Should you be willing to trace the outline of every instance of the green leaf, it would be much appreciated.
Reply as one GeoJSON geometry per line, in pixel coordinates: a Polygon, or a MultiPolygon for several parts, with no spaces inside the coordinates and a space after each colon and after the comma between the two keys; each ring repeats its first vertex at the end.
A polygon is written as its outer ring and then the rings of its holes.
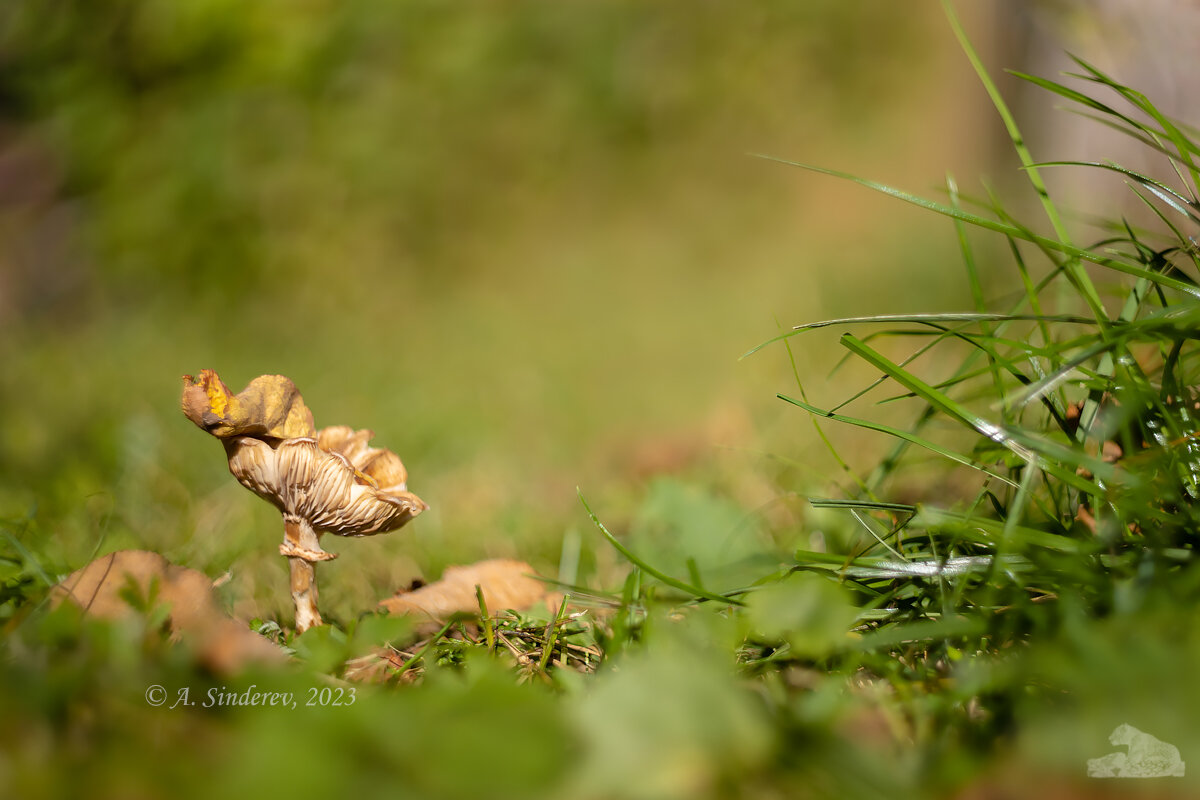
{"type": "Polygon", "coordinates": [[[844,647],[847,642],[847,633],[858,617],[858,611],[847,592],[829,578],[811,572],[799,572],[783,580],[753,592],[747,596],[746,620],[752,635],[766,641],[786,641],[795,655],[807,658],[822,658],[844,647]]]}
{"type": "Polygon", "coordinates": [[[635,566],[667,585],[685,592],[696,597],[731,605],[743,605],[742,601],[730,596],[715,594],[672,577],[658,570],[637,556],[612,535],[594,513],[583,496],[581,490],[577,489],[577,493],[589,517],[597,528],[615,549],[635,566]]]}

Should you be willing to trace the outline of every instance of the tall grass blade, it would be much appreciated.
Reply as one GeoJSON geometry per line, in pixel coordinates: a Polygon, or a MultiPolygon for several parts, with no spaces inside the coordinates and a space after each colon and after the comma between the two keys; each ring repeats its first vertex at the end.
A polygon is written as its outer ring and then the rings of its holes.
{"type": "Polygon", "coordinates": [[[578,496],[592,522],[614,548],[631,563],[664,584],[680,590],[697,597],[721,603],[738,606],[745,605],[737,598],[711,593],[661,572],[637,556],[610,533],[589,506],[581,491],[577,489],[578,496]]]}
{"type": "Polygon", "coordinates": [[[801,408],[816,416],[822,417],[853,426],[886,434],[913,444],[950,460],[986,474],[990,477],[1015,487],[1017,484],[1006,477],[986,468],[967,457],[916,435],[900,429],[867,420],[841,415],[818,408],[800,400],[779,394],[778,398],[801,408]]]}

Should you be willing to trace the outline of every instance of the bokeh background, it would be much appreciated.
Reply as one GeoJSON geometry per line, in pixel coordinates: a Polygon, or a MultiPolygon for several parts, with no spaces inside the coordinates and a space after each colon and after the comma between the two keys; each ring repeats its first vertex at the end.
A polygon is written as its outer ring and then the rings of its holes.
{"type": "MultiPolygon", "coordinates": [[[[924,307],[959,307],[965,297],[948,226],[866,192],[755,157],[764,154],[841,167],[917,190],[936,187],[947,168],[968,176],[987,171],[1000,134],[936,4],[883,8],[833,2],[560,4],[312,3],[139,2],[8,3],[0,14],[0,515],[35,525],[54,564],[76,567],[97,551],[141,546],[217,574],[229,569],[238,613],[270,616],[280,609],[277,514],[229,479],[219,447],[178,414],[179,376],[215,368],[235,392],[257,374],[279,372],[295,380],[321,424],[368,426],[409,465],[412,486],[434,509],[402,534],[343,546],[323,600],[343,615],[451,562],[514,554],[554,574],[565,533],[586,523],[574,491],[580,485],[608,514],[623,514],[656,474],[693,472],[752,509],[778,498],[781,469],[791,481],[823,482],[831,464],[813,449],[812,427],[773,397],[794,382],[783,349],[739,361],[739,355],[789,325],[822,317],[897,310],[919,297],[924,307]]],[[[833,362],[801,350],[799,368],[820,383],[833,362]]],[[[983,51],[999,48],[988,24],[975,24],[983,51]]]]}
{"type": "MultiPolygon", "coordinates": [[[[409,466],[411,486],[433,509],[396,535],[326,545],[342,557],[321,568],[322,610],[335,621],[351,620],[391,593],[454,564],[503,555],[527,560],[544,574],[614,589],[626,568],[593,531],[575,491],[654,562],[681,574],[685,554],[722,564],[736,553],[786,552],[826,523],[803,500],[844,478],[803,413],[774,399],[801,379],[818,406],[841,401],[866,373],[838,371],[837,328],[793,340],[795,367],[781,346],[738,358],[785,327],[822,318],[970,307],[953,228],[944,220],[848,184],[756,157],[763,154],[846,170],[928,196],[951,174],[976,197],[992,186],[1019,212],[1021,180],[1000,125],[936,2],[849,3],[832,0],[401,3],[378,0],[8,0],[0,5],[0,518],[5,534],[55,578],[113,549],[144,548],[222,580],[223,597],[238,617],[289,620],[279,514],[230,478],[220,447],[179,413],[180,376],[215,368],[235,392],[260,373],[285,373],[299,386],[318,423],[368,427],[409,466]]],[[[161,796],[160,787],[211,778],[265,795],[284,785],[332,795],[372,792],[403,772],[415,796],[431,796],[448,779],[472,797],[495,788],[473,758],[501,744],[521,743],[502,765],[512,786],[549,786],[581,751],[592,754],[572,781],[599,796],[624,796],[629,770],[644,769],[647,796],[688,797],[775,758],[776,734],[722,668],[664,632],[666,657],[635,657],[560,708],[548,693],[528,694],[492,663],[473,664],[464,685],[433,671],[424,692],[381,694],[355,718],[323,709],[309,720],[321,758],[294,749],[293,716],[149,716],[131,688],[149,682],[145,654],[120,642],[21,667],[6,697],[0,780],[14,773],[4,751],[18,752],[46,796],[75,773],[117,797],[161,796]],[[655,717],[655,701],[666,697],[680,714],[655,717]]],[[[1000,67],[1053,74],[1069,49],[1162,98],[1167,111],[1184,110],[1196,72],[1168,55],[1185,25],[1183,3],[1046,3],[962,2],[964,24],[1042,158],[1117,157],[1076,151],[1076,129],[1000,67]]],[[[917,767],[907,752],[847,761],[830,749],[828,765],[871,797],[917,767]]],[[[1073,770],[1096,745],[1042,726],[1025,752],[1054,752],[1073,770]]],[[[851,703],[833,681],[804,694],[806,721],[825,726],[851,703]]],[[[869,469],[888,441],[831,429],[850,466],[869,469]]],[[[1167,637],[1116,629],[1103,652],[1118,658],[1167,637]]],[[[846,742],[887,740],[886,720],[851,715],[846,742]]],[[[928,484],[917,469],[913,486],[888,486],[894,498],[954,492],[953,479],[928,484]]],[[[1166,685],[1185,667],[1173,654],[1153,654],[1166,685]]],[[[1082,199],[1104,200],[1094,186],[1051,185],[1082,199]]],[[[792,789],[820,794],[801,770],[792,789]]],[[[1087,728],[1102,748],[1107,718],[1087,728]]],[[[1089,689],[1103,708],[1109,683],[1089,689]]]]}

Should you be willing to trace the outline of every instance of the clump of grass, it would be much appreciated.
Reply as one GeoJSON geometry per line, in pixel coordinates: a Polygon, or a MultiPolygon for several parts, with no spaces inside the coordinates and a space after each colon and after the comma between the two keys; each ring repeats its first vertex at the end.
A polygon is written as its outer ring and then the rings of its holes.
{"type": "Polygon", "coordinates": [[[1044,220],[1024,223],[994,197],[970,199],[948,178],[944,200],[927,199],[847,173],[788,161],[793,166],[850,181],[950,218],[954,225],[975,306],[967,311],[844,318],[800,325],[749,351],[791,343],[819,328],[844,327],[840,345],[879,377],[832,409],[810,403],[797,370],[797,391],[779,398],[809,413],[848,479],[832,496],[810,498],[812,507],[843,511],[857,528],[845,541],[795,552],[791,563],[739,589],[714,593],[698,579],[666,575],[616,540],[587,508],[603,535],[634,565],[621,609],[655,596],[683,607],[706,606],[745,619],[737,657],[747,675],[789,674],[792,684],[807,670],[853,676],[853,685],[879,687],[904,713],[888,719],[902,739],[927,745],[921,752],[932,764],[949,729],[987,747],[1014,730],[1013,716],[1029,696],[1052,697],[1064,687],[1047,679],[1028,686],[1029,668],[1012,668],[1013,655],[1029,653],[1031,644],[1053,643],[1060,658],[1110,620],[1162,620],[1200,597],[1196,551],[1200,540],[1200,258],[1199,135],[1161,113],[1148,98],[1084,61],[1074,60],[1093,93],[1017,72],[1012,74],[1063,97],[1075,109],[1158,153],[1177,178],[1175,186],[1113,163],[1035,161],[1005,103],[947,6],[952,25],[1008,131],[1044,220]],[[1103,170],[1121,175],[1158,224],[1146,230],[1123,219],[1103,226],[1090,242],[1080,239],[1047,189],[1041,174],[1052,166],[1103,170]],[[921,454],[973,475],[959,502],[898,501],[892,496],[921,454]],[[891,449],[868,475],[852,471],[825,431],[827,421],[873,431],[892,440],[891,449]],[[979,232],[1000,238],[1013,294],[988,294],[979,232]],[[841,412],[843,407],[869,394],[910,414],[909,424],[887,424],[841,412]],[[842,609],[844,600],[853,607],[850,639],[814,641],[811,631],[842,609]],[[793,584],[799,572],[822,577],[845,593],[827,596],[809,584],[784,597],[772,587],[793,584]],[[908,344],[907,357],[891,356],[908,344]]]}
{"type": "Polygon", "coordinates": [[[449,620],[436,631],[346,663],[346,675],[356,679],[372,677],[391,682],[409,683],[421,680],[431,664],[439,668],[460,669],[475,654],[486,654],[499,658],[516,671],[518,683],[536,681],[554,685],[556,670],[569,670],[585,674],[593,673],[603,656],[593,637],[591,621],[581,613],[567,615],[567,599],[563,599],[557,611],[545,619],[508,610],[491,616],[483,604],[479,616],[460,615],[449,620]]]}
{"type": "Polygon", "coordinates": [[[1006,127],[1046,223],[1022,223],[994,198],[970,200],[948,179],[945,200],[929,200],[846,173],[790,162],[794,166],[848,180],[953,219],[976,307],[965,313],[921,313],[831,320],[797,326],[770,341],[786,345],[820,327],[842,326],[841,347],[877,372],[878,379],[834,409],[809,403],[797,374],[798,396],[780,393],[779,398],[825,420],[879,432],[895,444],[871,474],[855,475],[836,497],[811,498],[813,507],[839,509],[856,519],[860,532],[839,552],[797,552],[791,570],[822,573],[851,590],[861,607],[855,641],[841,661],[891,683],[898,692],[936,691],[964,654],[999,654],[1082,619],[1094,620],[1197,599],[1196,550],[1200,533],[1200,396],[1196,342],[1200,321],[1200,250],[1197,246],[1200,137],[1162,114],[1148,98],[1078,58],[1076,75],[1096,88],[1095,96],[1043,78],[1013,74],[1060,96],[1078,111],[1158,152],[1179,180],[1175,186],[1113,163],[1035,162],[997,89],[951,15],[955,29],[1006,127]],[[1160,224],[1153,230],[1139,229],[1124,219],[1110,225],[1089,243],[1076,240],[1041,177],[1044,169],[1063,166],[1117,172],[1160,224]],[[973,491],[958,504],[891,502],[888,490],[911,468],[914,451],[931,453],[951,467],[973,470],[973,491]],[[988,300],[972,229],[1001,236],[1017,296],[988,300]],[[842,406],[874,390],[885,393],[884,403],[904,404],[913,419],[909,425],[886,425],[839,412],[842,406]],[[899,360],[884,354],[900,345],[912,342],[911,354],[899,360]],[[962,434],[946,444],[946,420],[962,434]]]}

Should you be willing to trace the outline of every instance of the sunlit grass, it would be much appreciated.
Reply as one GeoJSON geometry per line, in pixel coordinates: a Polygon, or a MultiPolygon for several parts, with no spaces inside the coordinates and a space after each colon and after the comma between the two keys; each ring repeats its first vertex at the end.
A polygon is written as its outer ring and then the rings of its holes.
{"type": "MultiPolygon", "coordinates": [[[[1076,230],[1043,185],[1037,163],[966,39],[962,40],[1029,176],[1037,217],[951,181],[932,199],[845,172],[805,165],[810,176],[753,158],[745,162],[820,187],[805,202],[837,207],[846,190],[872,191],[949,219],[959,260],[896,223],[873,220],[890,275],[865,292],[856,277],[882,251],[862,241],[813,255],[805,231],[772,231],[789,216],[763,210],[796,197],[775,186],[739,211],[704,213],[732,184],[687,182],[602,219],[529,205],[521,213],[556,224],[507,232],[476,208],[482,233],[456,247],[448,224],[405,251],[462,271],[453,278],[417,273],[371,235],[389,230],[386,203],[343,227],[320,213],[323,235],[300,236],[285,207],[299,198],[268,180],[273,233],[286,241],[237,294],[236,269],[211,271],[191,299],[171,286],[156,300],[147,282],[72,328],[33,322],[5,342],[4,484],[0,486],[0,674],[4,786],[16,796],[60,796],[86,784],[111,797],[231,794],[396,794],[415,797],[923,797],[1009,784],[1026,795],[1045,785],[1077,791],[1086,759],[1106,753],[1112,727],[1130,723],[1194,753],[1195,568],[1200,462],[1196,441],[1197,223],[1197,141],[1138,94],[1081,62],[1084,78],[1128,112],[1045,79],[1028,79],[1101,116],[1168,160],[1180,181],[1172,186],[1113,165],[1089,165],[1125,177],[1163,226],[1076,230]],[[213,366],[236,385],[268,369],[294,378],[321,424],[368,426],[408,464],[411,485],[433,508],[405,531],[348,545],[322,572],[322,607],[332,624],[292,635],[277,512],[235,486],[219,448],[178,414],[178,375],[213,366]],[[128,620],[104,623],[48,602],[50,586],[98,553],[145,548],[218,579],[225,606],[295,657],[289,667],[222,676],[163,633],[166,609],[145,598],[128,620]],[[378,600],[449,565],[501,555],[527,559],[566,600],[523,610],[479,607],[426,627],[375,612],[378,600]],[[355,704],[290,709],[150,707],[146,686],[205,692],[354,690],[355,704]],[[910,283],[913,307],[863,308],[910,283]],[[821,291],[853,305],[836,319],[807,323],[828,304],[821,291]],[[320,265],[347,259],[349,286],[320,265]],[[787,322],[774,338],[764,318],[787,322]],[[690,225],[693,245],[674,241],[690,225]]],[[[414,192],[423,204],[465,193],[470,174],[414,192]]],[[[639,142],[638,114],[617,103],[612,132],[639,142]]],[[[321,174],[303,173],[288,188],[328,188],[321,174]]],[[[323,140],[360,175],[373,165],[323,140]]],[[[372,98],[400,90],[371,84],[372,98]]],[[[387,176],[365,190],[386,193],[387,176]]]]}

